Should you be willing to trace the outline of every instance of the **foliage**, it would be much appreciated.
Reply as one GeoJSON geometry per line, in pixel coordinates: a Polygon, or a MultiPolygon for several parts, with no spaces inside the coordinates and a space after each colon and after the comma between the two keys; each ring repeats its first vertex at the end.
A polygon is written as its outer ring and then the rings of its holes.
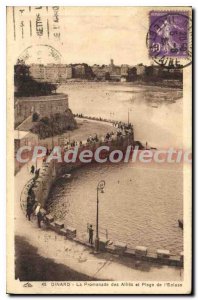
{"type": "Polygon", "coordinates": [[[70,110],[65,111],[67,112],[62,113],[58,113],[54,114],[49,117],[44,117],[30,130],[34,133],[38,134],[41,139],[42,139],[54,136],[59,135],[69,130],[72,130],[76,128],[76,122],[70,110]]]}
{"type": "Polygon", "coordinates": [[[32,116],[32,121],[34,122],[38,121],[39,117],[39,114],[36,112],[34,112],[32,116]]]}
{"type": "Polygon", "coordinates": [[[32,78],[29,74],[29,66],[22,64],[16,64],[14,68],[15,73],[14,76],[14,83],[16,91],[15,92],[15,96],[20,96],[18,97],[26,96],[24,97],[32,96],[36,96],[49,95],[53,93],[51,92],[56,92],[57,87],[56,84],[52,84],[47,82],[38,82],[32,78]]]}

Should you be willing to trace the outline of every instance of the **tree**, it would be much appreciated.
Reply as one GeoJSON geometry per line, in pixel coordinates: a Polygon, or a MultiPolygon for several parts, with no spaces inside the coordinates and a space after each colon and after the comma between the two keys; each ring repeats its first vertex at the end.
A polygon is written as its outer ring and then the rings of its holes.
{"type": "Polygon", "coordinates": [[[38,121],[39,117],[39,114],[36,112],[34,112],[32,116],[32,121],[34,122],[38,121]]]}
{"type": "Polygon", "coordinates": [[[57,85],[46,82],[39,82],[35,80],[30,76],[29,71],[29,66],[28,66],[24,64],[18,64],[14,66],[14,84],[16,89],[15,96],[20,96],[18,97],[27,96],[25,97],[33,96],[51,95],[53,92],[57,90],[57,85]]]}

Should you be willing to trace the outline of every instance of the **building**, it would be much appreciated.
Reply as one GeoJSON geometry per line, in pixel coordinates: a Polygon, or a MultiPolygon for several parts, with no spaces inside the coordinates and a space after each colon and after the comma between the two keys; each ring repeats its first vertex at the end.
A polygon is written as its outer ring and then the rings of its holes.
{"type": "Polygon", "coordinates": [[[74,76],[72,77],[76,78],[79,78],[84,79],[86,74],[85,65],[81,64],[76,64],[78,65],[73,65],[73,74],[74,76]]]}
{"type": "Polygon", "coordinates": [[[137,76],[139,76],[146,74],[145,73],[145,71],[146,67],[142,64],[138,64],[140,65],[135,66],[137,71],[136,70],[137,74],[136,72],[137,76]]]}
{"type": "Polygon", "coordinates": [[[95,64],[95,65],[92,66],[92,71],[96,79],[101,80],[108,80],[109,78],[109,67],[105,65],[100,66],[95,64]]]}
{"type": "Polygon", "coordinates": [[[56,67],[55,71],[57,74],[56,78],[57,77],[56,81],[57,80],[56,82],[65,82],[66,80],[67,71],[66,70],[66,65],[64,64],[57,64],[56,67]]]}
{"type": "Polygon", "coordinates": [[[146,67],[146,75],[152,77],[157,77],[159,79],[173,79],[182,80],[183,76],[183,71],[182,69],[174,68],[169,68],[158,65],[151,65],[146,67]]]}
{"type": "Polygon", "coordinates": [[[113,59],[110,59],[109,70],[110,74],[112,74],[113,73],[115,68],[114,61],[113,59]]]}
{"type": "Polygon", "coordinates": [[[45,80],[48,82],[53,83],[57,83],[59,80],[59,65],[55,64],[47,64],[45,67],[45,80]]]}
{"type": "Polygon", "coordinates": [[[61,64],[49,64],[45,65],[41,64],[31,64],[29,67],[29,73],[31,77],[37,81],[43,81],[55,83],[60,82],[66,82],[67,79],[71,79],[72,77],[72,67],[71,65],[61,64]]]}
{"type": "MultiPolygon", "coordinates": [[[[17,173],[24,164],[19,162],[16,156],[18,149],[24,146],[28,146],[32,147],[36,145],[38,145],[38,135],[31,132],[26,131],[14,130],[14,148],[15,166],[15,174],[17,173]]],[[[31,156],[31,152],[26,150],[26,151],[24,150],[21,156],[22,156],[22,159],[27,159],[30,154],[31,156]]]]}
{"type": "Polygon", "coordinates": [[[71,65],[66,65],[66,79],[71,79],[73,76],[73,70],[71,65]]]}
{"type": "Polygon", "coordinates": [[[80,64],[72,64],[71,67],[72,65],[72,69],[73,75],[72,73],[72,78],[87,79],[93,79],[94,77],[94,73],[93,75],[92,69],[91,67],[84,63],[80,64]]]}
{"type": "MultiPolygon", "coordinates": [[[[68,80],[66,79],[71,79],[72,77],[73,72],[72,71],[72,67],[71,65],[61,64],[57,64],[56,66],[55,64],[55,69],[53,69],[53,73],[54,72],[56,72],[56,78],[57,82],[65,82],[68,80]]],[[[51,79],[46,77],[47,81],[51,79]]],[[[53,66],[51,67],[53,68],[53,66]]]]}
{"type": "Polygon", "coordinates": [[[130,65],[124,64],[122,65],[121,66],[121,76],[126,76],[127,77],[128,76],[129,66],[130,65]]]}
{"type": "Polygon", "coordinates": [[[68,95],[64,94],[54,94],[47,96],[25,97],[15,97],[15,104],[14,108],[15,116],[15,125],[21,124],[20,123],[24,120],[31,115],[36,112],[40,117],[50,116],[51,114],[60,113],[67,111],[69,109],[68,102],[68,95]]]}
{"type": "Polygon", "coordinates": [[[119,66],[114,65],[114,62],[112,58],[110,61],[109,67],[109,71],[110,79],[114,81],[119,81],[121,78],[121,67],[119,66]]]}
{"type": "Polygon", "coordinates": [[[45,66],[42,64],[31,64],[29,67],[29,75],[34,79],[38,81],[44,81],[46,76],[45,73],[45,66]]]}

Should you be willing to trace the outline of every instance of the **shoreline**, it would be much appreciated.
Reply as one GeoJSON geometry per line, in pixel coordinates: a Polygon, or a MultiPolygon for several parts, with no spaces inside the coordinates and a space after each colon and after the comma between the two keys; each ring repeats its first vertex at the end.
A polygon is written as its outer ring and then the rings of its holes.
{"type": "Polygon", "coordinates": [[[24,166],[15,177],[15,190],[16,194],[15,209],[15,236],[23,237],[30,245],[38,249],[38,254],[46,258],[52,259],[54,263],[59,264],[60,263],[77,272],[91,277],[92,278],[97,278],[94,280],[101,280],[105,278],[108,280],[146,280],[148,269],[153,280],[158,280],[159,276],[164,280],[182,280],[183,276],[183,269],[178,267],[161,265],[140,261],[136,264],[137,259],[121,258],[117,255],[113,255],[108,253],[102,253],[96,256],[90,249],[71,240],[69,240],[53,231],[43,228],[39,229],[36,221],[33,220],[29,222],[25,217],[20,205],[20,197],[22,189],[27,181],[32,178],[28,171],[27,166],[24,166]]]}
{"type": "MultiPolygon", "coordinates": [[[[120,270],[126,274],[125,280],[141,280],[141,278],[146,278],[146,274],[143,270],[149,268],[150,272],[153,272],[153,276],[157,278],[160,271],[160,276],[165,277],[166,281],[171,276],[173,276],[174,280],[181,280],[181,268],[174,266],[160,265],[153,262],[137,260],[134,256],[129,258],[125,257],[120,257],[118,254],[105,252],[100,254],[99,256],[94,255],[93,250],[86,245],[77,243],[77,241],[68,239],[66,236],[59,235],[56,231],[43,227],[39,230],[37,223],[33,219],[30,223],[27,219],[24,227],[23,225],[25,216],[17,200],[15,203],[17,214],[16,221],[17,226],[15,232],[16,236],[22,236],[32,246],[38,248],[38,254],[45,258],[51,259],[56,263],[61,263],[79,274],[83,274],[92,278],[97,278],[94,280],[100,280],[106,278],[106,280],[120,280],[119,272],[118,274],[111,273],[114,268],[120,270]],[[130,264],[134,267],[131,270],[130,264]],[[137,266],[137,261],[139,261],[137,266]]],[[[28,180],[32,178],[32,175],[28,174],[28,166],[26,165],[15,175],[15,183],[18,197],[20,198],[25,185],[27,184],[28,180]]]]}
{"type": "Polygon", "coordinates": [[[172,85],[162,81],[153,83],[153,81],[149,82],[145,81],[139,81],[125,82],[103,81],[85,80],[77,80],[69,81],[69,80],[63,83],[60,83],[60,86],[58,87],[69,85],[75,84],[73,85],[82,84],[96,84],[115,85],[119,86],[119,85],[123,86],[134,87],[141,87],[139,86],[146,87],[153,87],[167,89],[177,89],[182,91],[183,89],[183,85],[182,81],[180,86],[180,84],[176,86],[172,85]]]}

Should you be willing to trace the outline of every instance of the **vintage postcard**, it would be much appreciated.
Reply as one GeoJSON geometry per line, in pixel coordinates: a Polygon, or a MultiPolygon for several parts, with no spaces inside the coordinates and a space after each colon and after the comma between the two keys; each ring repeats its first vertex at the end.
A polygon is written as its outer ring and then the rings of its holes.
{"type": "Polygon", "coordinates": [[[192,290],[192,189],[191,185],[192,165],[192,7],[100,7],[14,6],[7,8],[7,228],[7,293],[14,294],[190,294],[192,290]]]}

